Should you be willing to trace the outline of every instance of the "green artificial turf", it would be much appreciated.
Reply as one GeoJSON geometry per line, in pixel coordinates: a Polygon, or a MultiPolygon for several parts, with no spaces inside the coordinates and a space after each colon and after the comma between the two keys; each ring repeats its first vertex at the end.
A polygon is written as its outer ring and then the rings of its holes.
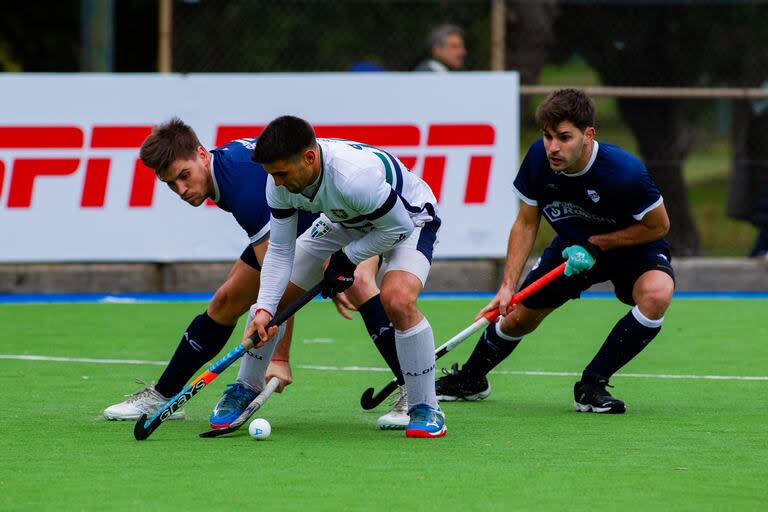
{"type": "MultiPolygon", "coordinates": [[[[614,300],[590,299],[571,303],[555,313],[491,375],[493,394],[484,402],[444,404],[449,434],[438,440],[407,440],[401,432],[378,432],[374,423],[387,407],[364,413],[357,404],[362,391],[370,385],[379,389],[389,378],[386,372],[348,367],[384,367],[358,319],[351,322],[339,318],[329,303],[313,302],[299,315],[293,345],[294,384],[282,395],[274,395],[257,415],[269,419],[274,431],[266,442],[249,439],[246,428],[226,438],[202,439],[196,435],[207,428],[207,416],[223,388],[237,374],[234,366],[186,405],[188,420],[166,422],[144,443],[133,440],[132,423],[104,421],[101,410],[141,387],[133,379],[157,379],[160,365],[0,359],[2,410],[0,417],[0,510],[417,510],[763,510],[768,499],[768,380],[672,378],[676,376],[767,376],[768,332],[765,321],[766,300],[674,300],[661,335],[613,381],[613,393],[627,402],[626,415],[605,416],[573,413],[571,407],[574,376],[545,373],[579,373],[616,320],[629,309],[614,300]]],[[[167,360],[189,320],[205,307],[198,303],[154,304],[0,305],[0,355],[23,354],[73,358],[167,360]]],[[[441,343],[469,324],[485,300],[428,300],[421,302],[441,343]]],[[[440,361],[438,367],[464,361],[475,341],[470,340],[440,361]]]]}

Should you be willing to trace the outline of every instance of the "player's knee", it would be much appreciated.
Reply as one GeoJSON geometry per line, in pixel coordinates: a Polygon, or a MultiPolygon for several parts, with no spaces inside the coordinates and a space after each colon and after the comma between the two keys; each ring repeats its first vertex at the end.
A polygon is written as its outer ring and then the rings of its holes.
{"type": "Polygon", "coordinates": [[[399,288],[392,288],[381,292],[381,298],[382,304],[389,318],[396,324],[396,319],[410,316],[417,314],[418,310],[416,306],[416,301],[407,290],[399,288]]]}
{"type": "Polygon", "coordinates": [[[365,269],[357,268],[354,274],[355,277],[353,286],[346,291],[347,298],[354,304],[357,306],[365,302],[372,297],[378,294],[379,292],[375,279],[375,276],[365,269]]]}
{"type": "Polygon", "coordinates": [[[535,330],[541,321],[533,317],[516,315],[514,312],[506,316],[501,320],[500,329],[505,335],[517,337],[526,335],[535,330]]]}
{"type": "Polygon", "coordinates": [[[229,290],[227,286],[221,286],[215,293],[208,306],[208,312],[209,316],[218,322],[229,325],[236,323],[239,317],[247,311],[250,305],[248,302],[243,300],[229,290]]]}
{"type": "Polygon", "coordinates": [[[659,287],[642,293],[637,302],[637,306],[643,315],[652,320],[656,320],[663,317],[671,302],[673,289],[672,287],[659,287]]]}
{"type": "Polygon", "coordinates": [[[375,277],[368,269],[358,265],[354,273],[354,287],[362,291],[368,291],[372,290],[377,289],[375,277]]]}

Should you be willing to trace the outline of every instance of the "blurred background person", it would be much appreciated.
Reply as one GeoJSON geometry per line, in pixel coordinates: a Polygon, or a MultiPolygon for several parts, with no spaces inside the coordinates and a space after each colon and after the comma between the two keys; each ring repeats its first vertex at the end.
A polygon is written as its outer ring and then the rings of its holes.
{"type": "MultiPolygon", "coordinates": [[[[753,257],[765,257],[768,252],[768,97],[737,105],[737,114],[736,131],[734,135],[734,162],[726,213],[733,218],[748,221],[759,230],[748,256],[753,257]]],[[[768,82],[762,82],[761,88],[768,89],[768,82]]]]}
{"type": "Polygon", "coordinates": [[[414,69],[414,71],[444,72],[463,70],[466,53],[463,30],[458,26],[450,24],[444,24],[433,29],[430,33],[428,40],[428,46],[430,53],[430,57],[420,62],[414,69]]]}

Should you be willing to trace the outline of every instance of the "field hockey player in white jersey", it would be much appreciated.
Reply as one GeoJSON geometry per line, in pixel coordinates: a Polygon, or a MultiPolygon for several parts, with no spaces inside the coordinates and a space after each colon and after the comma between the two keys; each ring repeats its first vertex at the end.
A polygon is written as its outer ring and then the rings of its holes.
{"type": "Polygon", "coordinates": [[[415,304],[430,271],[432,255],[441,221],[437,214],[436,200],[428,185],[387,152],[362,143],[333,139],[316,139],[313,128],[304,119],[283,115],[270,123],[259,136],[252,159],[261,164],[272,178],[267,180],[266,194],[271,213],[271,239],[264,261],[256,314],[245,335],[257,332],[262,344],[270,338],[264,328],[279,307],[291,302],[318,282],[322,281],[322,296],[332,297],[353,285],[356,265],[375,255],[383,256],[381,300],[395,331],[396,346],[409,403],[406,437],[423,438],[443,437],[447,431],[444,416],[437,403],[434,384],[435,357],[432,327],[415,304]],[[296,238],[298,211],[321,212],[320,216],[312,227],[296,238]],[[331,260],[324,272],[323,263],[329,256],[331,260]]]}

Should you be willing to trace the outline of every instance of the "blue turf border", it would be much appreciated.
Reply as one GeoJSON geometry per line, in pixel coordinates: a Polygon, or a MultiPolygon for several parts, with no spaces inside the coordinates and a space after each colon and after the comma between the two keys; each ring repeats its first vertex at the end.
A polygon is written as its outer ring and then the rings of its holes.
{"type": "MultiPolygon", "coordinates": [[[[68,303],[141,303],[164,302],[207,302],[212,298],[212,293],[122,293],[114,294],[92,293],[52,293],[50,294],[0,294],[0,304],[45,304],[68,303]]],[[[674,293],[675,298],[714,299],[768,299],[768,291],[763,292],[749,291],[708,291],[706,292],[678,292],[674,293]]],[[[488,292],[429,292],[422,294],[422,298],[441,299],[491,299],[495,294],[488,292]]],[[[586,292],[581,296],[586,299],[597,298],[601,299],[614,297],[613,292],[586,292]]]]}

